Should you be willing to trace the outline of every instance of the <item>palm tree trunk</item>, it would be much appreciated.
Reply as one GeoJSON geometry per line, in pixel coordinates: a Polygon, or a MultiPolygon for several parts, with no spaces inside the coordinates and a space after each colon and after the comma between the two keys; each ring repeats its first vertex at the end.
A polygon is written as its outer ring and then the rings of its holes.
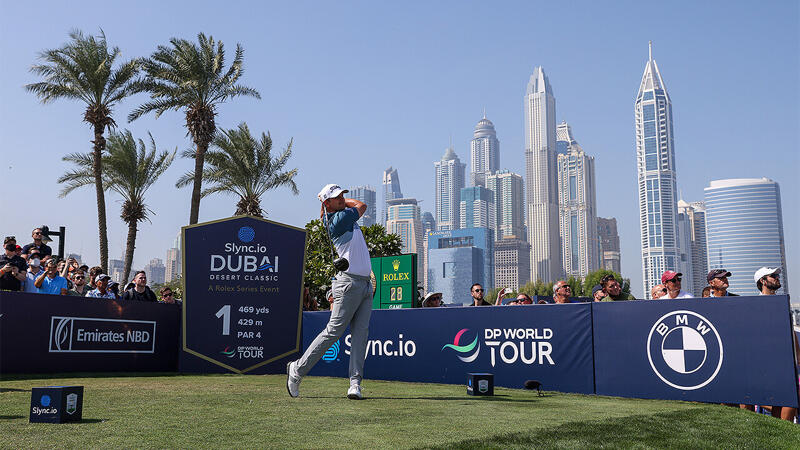
{"type": "Polygon", "coordinates": [[[93,170],[95,179],[98,219],[99,236],[100,264],[104,272],[108,272],[108,243],[106,213],[104,194],[104,189],[102,179],[102,152],[105,148],[105,138],[103,137],[104,125],[100,124],[94,124],[94,132],[95,138],[93,142],[94,146],[93,153],[93,170]]]}
{"type": "Polygon", "coordinates": [[[126,246],[126,250],[122,282],[120,288],[124,289],[127,284],[131,269],[135,246],[137,231],[137,221],[132,221],[128,223],[128,232],[126,246]]]}
{"type": "Polygon", "coordinates": [[[200,200],[201,198],[201,190],[203,171],[204,159],[205,153],[208,148],[208,144],[197,143],[197,151],[195,157],[195,166],[192,195],[191,198],[190,225],[195,224],[198,222],[200,200]]]}

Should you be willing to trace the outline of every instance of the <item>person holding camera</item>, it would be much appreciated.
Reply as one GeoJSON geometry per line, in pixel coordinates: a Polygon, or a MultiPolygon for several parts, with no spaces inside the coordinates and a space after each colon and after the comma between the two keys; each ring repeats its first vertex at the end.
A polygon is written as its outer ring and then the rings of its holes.
{"type": "Polygon", "coordinates": [[[317,196],[321,202],[321,214],[326,231],[340,257],[334,260],[334,266],[338,271],[332,282],[333,299],[330,318],[326,327],[312,342],[300,359],[287,364],[287,389],[291,397],[299,397],[299,385],[302,379],[320,359],[328,348],[341,337],[349,324],[351,332],[351,350],[349,366],[350,384],[347,394],[348,399],[362,399],[361,387],[368,335],[368,327],[371,315],[373,290],[370,280],[371,267],[369,251],[357,221],[366,210],[367,205],[357,200],[343,197],[348,191],[335,184],[327,184],[317,196]]]}
{"type": "Polygon", "coordinates": [[[16,240],[14,236],[9,236],[4,239],[4,245],[5,253],[0,258],[0,290],[20,291],[23,290],[26,277],[27,265],[24,259],[16,255],[16,240]]]}

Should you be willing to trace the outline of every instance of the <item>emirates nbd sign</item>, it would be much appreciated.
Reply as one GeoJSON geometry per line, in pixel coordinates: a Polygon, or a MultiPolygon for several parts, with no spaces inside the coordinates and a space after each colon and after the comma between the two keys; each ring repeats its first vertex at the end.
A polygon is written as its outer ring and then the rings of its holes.
{"type": "Polygon", "coordinates": [[[417,254],[404,254],[375,258],[371,258],[374,289],[373,309],[389,309],[410,308],[414,307],[417,299],[417,254]]]}

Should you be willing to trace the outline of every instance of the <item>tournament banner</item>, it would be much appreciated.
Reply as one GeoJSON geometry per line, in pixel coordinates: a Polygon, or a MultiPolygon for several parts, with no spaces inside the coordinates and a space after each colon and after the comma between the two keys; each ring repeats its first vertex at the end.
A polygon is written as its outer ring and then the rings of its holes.
{"type": "MultiPolygon", "coordinates": [[[[594,392],[590,303],[563,305],[538,305],[503,307],[461,307],[372,310],[364,377],[371,379],[458,384],[465,384],[469,372],[493,373],[495,385],[522,389],[525,380],[540,380],[544,389],[590,394],[594,392]]],[[[309,375],[347,377],[351,342],[349,330],[331,346],[311,371],[309,375]]],[[[303,342],[306,349],[327,323],[330,316],[329,312],[304,312],[303,342]]]]}
{"type": "Polygon", "coordinates": [[[179,306],[147,302],[114,300],[3,291],[0,295],[0,373],[31,373],[135,371],[176,371],[179,340],[179,306]]]}
{"type": "Polygon", "coordinates": [[[306,233],[304,229],[250,216],[238,216],[230,218],[182,227],[182,245],[184,292],[183,305],[183,350],[181,354],[180,369],[186,372],[207,372],[264,373],[267,364],[299,351],[302,310],[303,275],[306,233]]]}
{"type": "Polygon", "coordinates": [[[762,296],[758,297],[741,297],[593,303],[594,350],[596,393],[602,395],[708,402],[788,406],[798,406],[798,386],[792,342],[790,310],[788,296],[762,296]]]}

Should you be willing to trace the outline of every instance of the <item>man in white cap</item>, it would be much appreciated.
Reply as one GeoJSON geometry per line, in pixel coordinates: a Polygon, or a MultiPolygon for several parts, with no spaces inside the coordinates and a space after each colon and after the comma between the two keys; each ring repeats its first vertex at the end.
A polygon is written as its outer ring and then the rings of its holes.
{"type": "Polygon", "coordinates": [[[776,295],[777,290],[781,288],[780,278],[781,268],[776,268],[762,267],[755,272],[754,276],[754,280],[759,291],[760,295],[776,295]]]}
{"type": "Polygon", "coordinates": [[[422,302],[422,307],[441,307],[442,305],[441,300],[442,302],[442,293],[438,292],[427,293],[422,302]]]}
{"type": "Polygon", "coordinates": [[[333,343],[339,339],[349,324],[351,332],[351,348],[349,368],[350,382],[347,397],[351,399],[362,399],[361,386],[368,336],[368,327],[371,314],[373,291],[370,279],[371,268],[370,257],[366,243],[357,221],[367,208],[365,203],[344,196],[348,191],[335,184],[327,184],[317,196],[322,203],[321,212],[324,225],[340,257],[348,260],[349,266],[342,271],[338,272],[332,282],[333,301],[331,305],[331,315],[327,326],[312,342],[300,359],[287,364],[287,389],[291,397],[299,397],[299,387],[302,377],[306,375],[333,343]]]}

